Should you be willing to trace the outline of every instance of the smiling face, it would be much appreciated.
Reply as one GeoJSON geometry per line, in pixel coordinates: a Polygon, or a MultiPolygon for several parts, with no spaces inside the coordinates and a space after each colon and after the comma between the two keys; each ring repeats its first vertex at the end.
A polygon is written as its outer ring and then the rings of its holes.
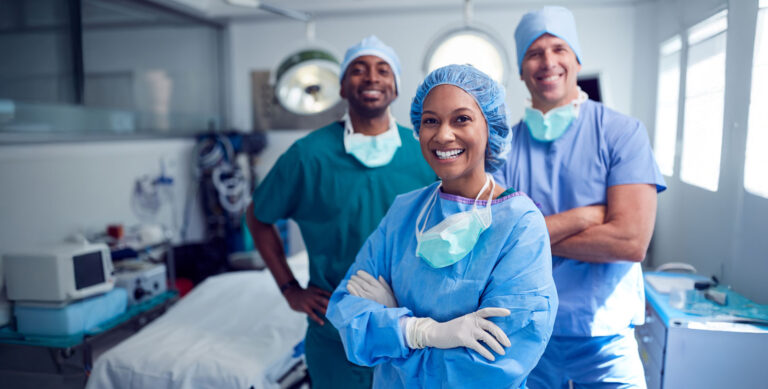
{"type": "Polygon", "coordinates": [[[356,58],[348,67],[342,80],[340,92],[341,97],[348,100],[350,110],[354,110],[359,115],[365,117],[376,117],[384,114],[391,103],[397,97],[394,73],[387,62],[377,56],[367,55],[356,58]]]}
{"type": "Polygon", "coordinates": [[[440,85],[433,88],[424,100],[419,135],[421,150],[426,160],[435,172],[443,181],[443,187],[446,192],[473,198],[485,181],[485,154],[488,137],[488,129],[485,117],[473,97],[462,89],[453,85],[440,85]]]}
{"type": "Polygon", "coordinates": [[[567,104],[578,97],[577,75],[581,68],[575,54],[570,47],[564,40],[549,34],[544,34],[532,43],[527,50],[521,65],[521,77],[531,94],[532,107],[538,109],[545,113],[551,109],[567,104]]]}

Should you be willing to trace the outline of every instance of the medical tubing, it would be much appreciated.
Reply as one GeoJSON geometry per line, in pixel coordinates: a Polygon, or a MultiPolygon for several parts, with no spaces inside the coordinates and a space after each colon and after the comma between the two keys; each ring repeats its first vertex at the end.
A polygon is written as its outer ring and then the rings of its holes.
{"type": "Polygon", "coordinates": [[[195,168],[195,176],[202,177],[205,172],[209,171],[224,162],[234,163],[235,155],[234,147],[227,136],[218,134],[211,137],[203,139],[197,142],[193,153],[196,159],[195,168]]]}
{"type": "Polygon", "coordinates": [[[159,192],[155,185],[151,181],[150,177],[145,175],[137,179],[135,182],[130,201],[131,207],[138,218],[143,221],[152,220],[155,218],[161,206],[161,201],[159,192]]]}
{"type": "Polygon", "coordinates": [[[226,162],[222,162],[215,167],[211,173],[211,177],[218,194],[220,205],[228,212],[233,215],[237,215],[244,211],[249,204],[251,199],[248,193],[248,184],[242,171],[235,165],[226,162]],[[222,175],[232,175],[228,178],[222,180],[222,175]]]}

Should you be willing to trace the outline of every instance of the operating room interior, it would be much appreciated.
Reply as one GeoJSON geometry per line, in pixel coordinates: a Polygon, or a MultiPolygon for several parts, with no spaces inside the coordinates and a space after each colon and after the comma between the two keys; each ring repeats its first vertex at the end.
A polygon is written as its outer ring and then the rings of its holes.
{"type": "MultiPolygon", "coordinates": [[[[642,122],[667,189],[659,194],[653,234],[644,260],[646,312],[645,330],[635,331],[648,388],[766,387],[768,347],[768,99],[768,1],[764,0],[364,0],[0,0],[0,257],[0,388],[268,387],[307,387],[306,372],[296,368],[306,319],[289,308],[256,249],[243,217],[254,189],[293,142],[342,117],[347,107],[337,94],[339,65],[347,48],[373,34],[395,50],[401,62],[400,84],[389,110],[398,123],[410,128],[411,104],[419,84],[433,68],[450,63],[472,63],[505,86],[510,126],[522,120],[529,95],[516,61],[514,30],[524,13],[550,4],[569,8],[577,22],[582,61],[579,77],[590,98],[642,122]],[[25,265],[7,266],[25,256],[70,255],[74,249],[60,249],[62,244],[106,245],[115,265],[121,255],[163,267],[163,287],[157,295],[131,295],[122,317],[60,336],[34,333],[49,327],[17,315],[43,306],[5,293],[25,265]],[[307,49],[330,56],[331,70],[308,82],[288,67],[304,65],[293,55],[307,49]],[[185,354],[183,333],[206,342],[212,354],[171,360],[185,354]],[[710,295],[678,281],[670,274],[709,283],[710,295]],[[458,30],[475,40],[444,47],[458,30]],[[230,170],[210,167],[216,157],[233,161],[230,170]],[[290,93],[308,95],[319,108],[291,97],[290,93]],[[173,377],[161,382],[138,377],[154,368],[148,375],[173,377]],[[162,350],[151,350],[151,344],[176,339],[162,350]],[[286,321],[278,323],[252,324],[271,316],[286,321]],[[18,332],[23,319],[34,335],[18,332]],[[668,309],[685,319],[674,320],[668,309]],[[233,317],[211,317],[211,312],[233,317]]],[[[299,228],[291,219],[277,224],[285,251],[300,283],[307,283],[306,255],[299,228]]],[[[23,282],[43,288],[44,278],[27,275],[23,282]]]]}

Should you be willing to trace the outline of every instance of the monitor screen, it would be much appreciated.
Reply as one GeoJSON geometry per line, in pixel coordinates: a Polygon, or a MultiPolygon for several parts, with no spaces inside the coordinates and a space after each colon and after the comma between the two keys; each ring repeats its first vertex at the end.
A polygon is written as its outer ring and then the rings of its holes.
{"type": "Polygon", "coordinates": [[[586,76],[581,76],[577,79],[577,83],[581,90],[585,92],[589,97],[592,101],[602,102],[600,79],[599,75],[588,75],[586,76]]]}
{"type": "Polygon", "coordinates": [[[105,282],[104,270],[101,251],[95,251],[93,252],[84,254],[73,257],[74,272],[76,289],[79,290],[91,286],[100,284],[105,282]]]}

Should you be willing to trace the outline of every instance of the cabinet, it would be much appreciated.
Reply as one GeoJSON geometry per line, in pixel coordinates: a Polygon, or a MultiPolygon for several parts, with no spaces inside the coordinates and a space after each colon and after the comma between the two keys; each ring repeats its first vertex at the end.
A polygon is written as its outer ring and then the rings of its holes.
{"type": "MultiPolygon", "coordinates": [[[[702,388],[747,388],[768,387],[768,368],[765,363],[768,358],[768,327],[738,322],[732,317],[721,316],[725,308],[703,299],[701,292],[693,290],[686,292],[689,297],[698,299],[694,308],[689,304],[680,309],[673,308],[669,301],[669,294],[662,294],[647,282],[647,276],[702,278],[691,275],[657,273],[646,273],[646,311],[645,324],[636,328],[636,335],[649,389],[702,388]],[[698,308],[699,314],[694,313],[698,308]]],[[[718,287],[718,291],[726,292],[729,302],[741,302],[733,310],[749,306],[750,301],[728,289],[718,287]]],[[[765,307],[753,303],[752,309],[764,312],[765,307]]]]}

